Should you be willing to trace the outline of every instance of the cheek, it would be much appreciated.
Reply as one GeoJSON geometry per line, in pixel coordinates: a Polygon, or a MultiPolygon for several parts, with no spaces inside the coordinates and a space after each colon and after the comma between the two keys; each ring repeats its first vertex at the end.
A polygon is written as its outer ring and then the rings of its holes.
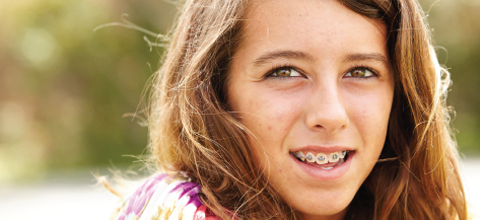
{"type": "Polygon", "coordinates": [[[303,101],[300,91],[292,92],[278,91],[258,86],[252,82],[247,88],[241,90],[231,86],[230,95],[231,109],[237,113],[241,122],[250,131],[253,136],[248,138],[252,147],[255,149],[259,148],[260,144],[266,148],[272,154],[276,154],[275,152],[282,148],[283,141],[290,133],[295,123],[301,115],[301,108],[303,101]]]}
{"type": "Polygon", "coordinates": [[[358,128],[358,131],[366,145],[383,146],[387,131],[392,99],[390,94],[377,95],[383,93],[374,93],[359,97],[354,98],[356,99],[351,99],[351,104],[349,113],[351,122],[358,128]]]}
{"type": "MultiPolygon", "coordinates": [[[[245,105],[240,107],[242,110],[242,121],[246,127],[252,131],[259,139],[277,142],[286,136],[300,112],[299,105],[300,107],[300,101],[298,98],[272,95],[265,93],[261,95],[253,94],[246,99],[245,105]]],[[[269,144],[268,142],[263,144],[269,144]]]]}
{"type": "MultiPolygon", "coordinates": [[[[261,167],[271,167],[267,164],[276,164],[276,169],[282,170],[281,166],[274,160],[269,160],[272,158],[283,158],[289,154],[284,155],[284,141],[291,131],[294,124],[300,112],[300,103],[299,98],[282,96],[264,92],[248,92],[242,94],[238,93],[236,99],[238,102],[235,103],[236,109],[231,109],[240,113],[240,120],[252,134],[247,136],[251,150],[253,151],[256,158],[256,163],[261,167]],[[271,158],[266,161],[265,158],[271,158]]],[[[267,173],[273,170],[267,169],[267,173]]]]}

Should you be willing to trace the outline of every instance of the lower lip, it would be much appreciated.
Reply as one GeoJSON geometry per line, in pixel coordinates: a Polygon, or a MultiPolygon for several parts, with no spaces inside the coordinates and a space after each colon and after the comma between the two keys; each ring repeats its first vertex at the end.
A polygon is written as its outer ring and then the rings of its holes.
{"type": "Polygon", "coordinates": [[[352,160],[355,154],[355,152],[350,152],[345,162],[332,168],[333,169],[326,170],[322,168],[310,165],[302,162],[297,159],[291,154],[290,153],[290,157],[300,168],[302,170],[310,176],[321,181],[333,181],[341,178],[348,170],[350,166],[352,160]]]}

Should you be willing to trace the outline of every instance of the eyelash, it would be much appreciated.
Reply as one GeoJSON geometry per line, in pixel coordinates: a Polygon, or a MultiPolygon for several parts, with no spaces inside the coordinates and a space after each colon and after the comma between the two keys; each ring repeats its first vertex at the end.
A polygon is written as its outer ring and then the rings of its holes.
{"type": "Polygon", "coordinates": [[[296,71],[300,74],[303,75],[302,72],[292,65],[290,64],[286,64],[288,65],[276,65],[271,68],[267,73],[264,78],[273,78],[283,80],[289,78],[293,78],[290,76],[273,76],[273,74],[277,71],[281,69],[292,69],[296,71]]]}
{"type": "Polygon", "coordinates": [[[372,76],[364,77],[353,77],[352,75],[352,78],[367,79],[374,77],[377,77],[378,75],[377,71],[376,71],[369,67],[366,66],[368,65],[359,64],[361,65],[356,65],[352,68],[351,68],[343,74],[346,75],[348,73],[353,71],[357,69],[364,69],[369,71],[373,74],[372,76]]]}
{"type": "MultiPolygon", "coordinates": [[[[300,71],[295,67],[292,65],[289,64],[285,65],[277,65],[272,67],[267,73],[264,78],[274,78],[284,80],[282,79],[293,78],[289,76],[273,76],[274,73],[280,69],[292,69],[302,74],[301,71],[300,71]]],[[[367,79],[378,76],[378,73],[374,70],[372,68],[365,66],[367,65],[359,64],[361,65],[356,65],[352,68],[345,72],[344,75],[357,69],[364,69],[370,71],[373,75],[374,76],[360,77],[355,77],[351,76],[351,78],[366,79],[367,79]]]]}

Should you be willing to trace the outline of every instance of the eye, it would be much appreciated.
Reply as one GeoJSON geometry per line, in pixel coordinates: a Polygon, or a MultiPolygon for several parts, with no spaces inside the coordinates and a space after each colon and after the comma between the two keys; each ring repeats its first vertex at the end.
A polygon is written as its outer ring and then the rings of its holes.
{"type": "Polygon", "coordinates": [[[365,78],[367,78],[372,77],[376,75],[377,75],[374,71],[369,68],[365,67],[355,67],[355,68],[351,70],[344,75],[347,77],[365,78]]]}
{"type": "Polygon", "coordinates": [[[271,72],[268,76],[277,77],[297,77],[302,76],[300,73],[293,68],[291,67],[281,67],[273,70],[271,72]]]}

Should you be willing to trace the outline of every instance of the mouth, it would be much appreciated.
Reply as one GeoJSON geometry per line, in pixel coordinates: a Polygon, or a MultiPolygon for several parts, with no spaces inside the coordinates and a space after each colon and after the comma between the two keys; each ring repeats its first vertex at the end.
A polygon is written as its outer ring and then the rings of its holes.
{"type": "Polygon", "coordinates": [[[348,160],[349,155],[353,155],[354,151],[344,150],[346,151],[339,151],[330,153],[312,152],[305,151],[289,152],[293,157],[300,162],[308,165],[320,168],[324,170],[329,170],[333,169],[338,166],[342,165],[344,162],[348,160]]]}

